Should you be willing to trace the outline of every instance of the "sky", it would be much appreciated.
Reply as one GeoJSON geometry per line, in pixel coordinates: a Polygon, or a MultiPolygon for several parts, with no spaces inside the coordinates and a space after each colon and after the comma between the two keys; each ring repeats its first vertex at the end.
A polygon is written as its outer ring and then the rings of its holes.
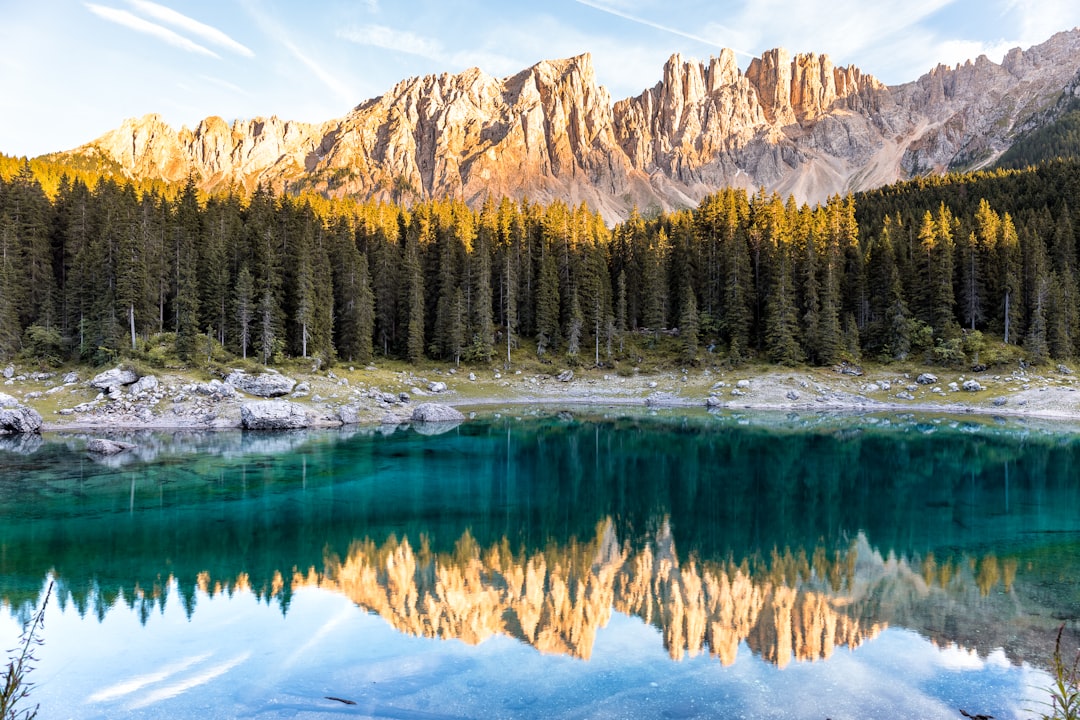
{"type": "Polygon", "coordinates": [[[891,85],[914,80],[940,63],[955,64],[984,54],[999,63],[1008,49],[1041,43],[1056,32],[1080,26],[1080,3],[1075,0],[696,0],[552,0],[524,3],[501,0],[305,0],[0,0],[0,154],[31,156],[74,148],[116,127],[125,119],[158,112],[173,127],[192,126],[211,114],[231,120],[274,115],[282,119],[317,122],[339,117],[364,101],[387,92],[402,78],[476,68],[502,78],[542,61],[591,52],[597,77],[616,100],[640,93],[660,80],[664,62],[674,53],[703,61],[731,47],[744,71],[753,57],[773,48],[829,54],[836,65],[854,65],[891,85]]]}

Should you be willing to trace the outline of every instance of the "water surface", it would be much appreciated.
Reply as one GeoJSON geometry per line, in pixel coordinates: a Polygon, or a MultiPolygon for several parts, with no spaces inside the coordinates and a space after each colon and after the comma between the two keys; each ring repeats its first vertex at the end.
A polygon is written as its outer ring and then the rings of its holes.
{"type": "Polygon", "coordinates": [[[138,452],[103,461],[86,455],[84,436],[52,435],[40,442],[8,441],[0,450],[0,637],[10,646],[50,580],[56,582],[34,680],[42,717],[729,717],[959,717],[959,709],[1005,718],[1031,715],[1059,624],[1077,645],[1080,552],[1080,436],[1060,427],[938,417],[890,416],[683,414],[679,416],[491,417],[452,427],[267,434],[215,433],[138,434],[138,452]]]}

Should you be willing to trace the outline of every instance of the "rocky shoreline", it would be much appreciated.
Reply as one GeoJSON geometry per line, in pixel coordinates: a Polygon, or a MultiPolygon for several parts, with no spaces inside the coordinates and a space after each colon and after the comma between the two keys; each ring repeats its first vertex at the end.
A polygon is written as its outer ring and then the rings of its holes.
{"type": "Polygon", "coordinates": [[[455,368],[433,368],[425,378],[410,370],[393,371],[372,366],[288,375],[272,370],[252,374],[234,370],[223,379],[204,381],[179,373],[143,374],[121,365],[83,380],[79,373],[21,372],[12,365],[4,369],[0,395],[0,435],[57,431],[243,428],[253,430],[313,428],[360,424],[400,424],[408,422],[459,422],[465,417],[454,408],[502,405],[595,405],[798,411],[850,411],[972,413],[1080,421],[1080,384],[1071,369],[1061,364],[1048,373],[1019,368],[1012,372],[955,373],[899,372],[888,368],[866,371],[849,365],[822,369],[789,369],[772,366],[725,371],[714,369],[637,373],[628,377],[569,369],[543,374],[491,370],[459,371],[455,368]]]}

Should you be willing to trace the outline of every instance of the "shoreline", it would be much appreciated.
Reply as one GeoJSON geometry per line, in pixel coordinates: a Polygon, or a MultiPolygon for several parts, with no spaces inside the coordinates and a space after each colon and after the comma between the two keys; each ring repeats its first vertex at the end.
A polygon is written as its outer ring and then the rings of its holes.
{"type": "MultiPolygon", "coordinates": [[[[693,408],[758,412],[914,413],[990,416],[1080,423],[1080,380],[1064,365],[1049,373],[1022,369],[1011,373],[992,370],[976,374],[934,369],[937,377],[912,369],[884,366],[853,375],[840,368],[787,368],[764,366],[729,369],[711,368],[637,373],[621,377],[590,369],[556,374],[479,368],[472,372],[452,367],[372,367],[289,373],[296,388],[289,394],[269,399],[291,403],[305,416],[304,427],[331,428],[346,425],[380,425],[409,423],[415,406],[430,402],[458,408],[487,408],[501,405],[551,408],[559,405],[585,407],[693,408]]],[[[88,378],[73,379],[74,370],[63,383],[57,374],[37,373],[14,376],[0,384],[0,393],[41,413],[44,432],[99,432],[143,430],[205,430],[242,428],[241,407],[267,398],[245,393],[217,381],[203,382],[192,373],[162,372],[150,391],[120,390],[108,395],[91,386],[88,378]]]]}

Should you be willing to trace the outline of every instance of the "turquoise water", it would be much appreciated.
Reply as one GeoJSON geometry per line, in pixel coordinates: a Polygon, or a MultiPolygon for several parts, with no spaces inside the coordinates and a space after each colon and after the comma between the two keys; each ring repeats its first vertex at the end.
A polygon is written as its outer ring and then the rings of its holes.
{"type": "Polygon", "coordinates": [[[1028,718],[1048,680],[1044,672],[1061,622],[1073,648],[1080,637],[1080,434],[1058,426],[937,417],[725,414],[521,417],[513,410],[456,426],[272,434],[194,433],[128,434],[138,451],[104,461],[85,454],[86,436],[58,435],[0,444],[0,635],[9,648],[50,581],[55,583],[33,681],[41,718],[96,717],[777,717],[781,718],[960,717],[959,711],[1028,718]]]}

